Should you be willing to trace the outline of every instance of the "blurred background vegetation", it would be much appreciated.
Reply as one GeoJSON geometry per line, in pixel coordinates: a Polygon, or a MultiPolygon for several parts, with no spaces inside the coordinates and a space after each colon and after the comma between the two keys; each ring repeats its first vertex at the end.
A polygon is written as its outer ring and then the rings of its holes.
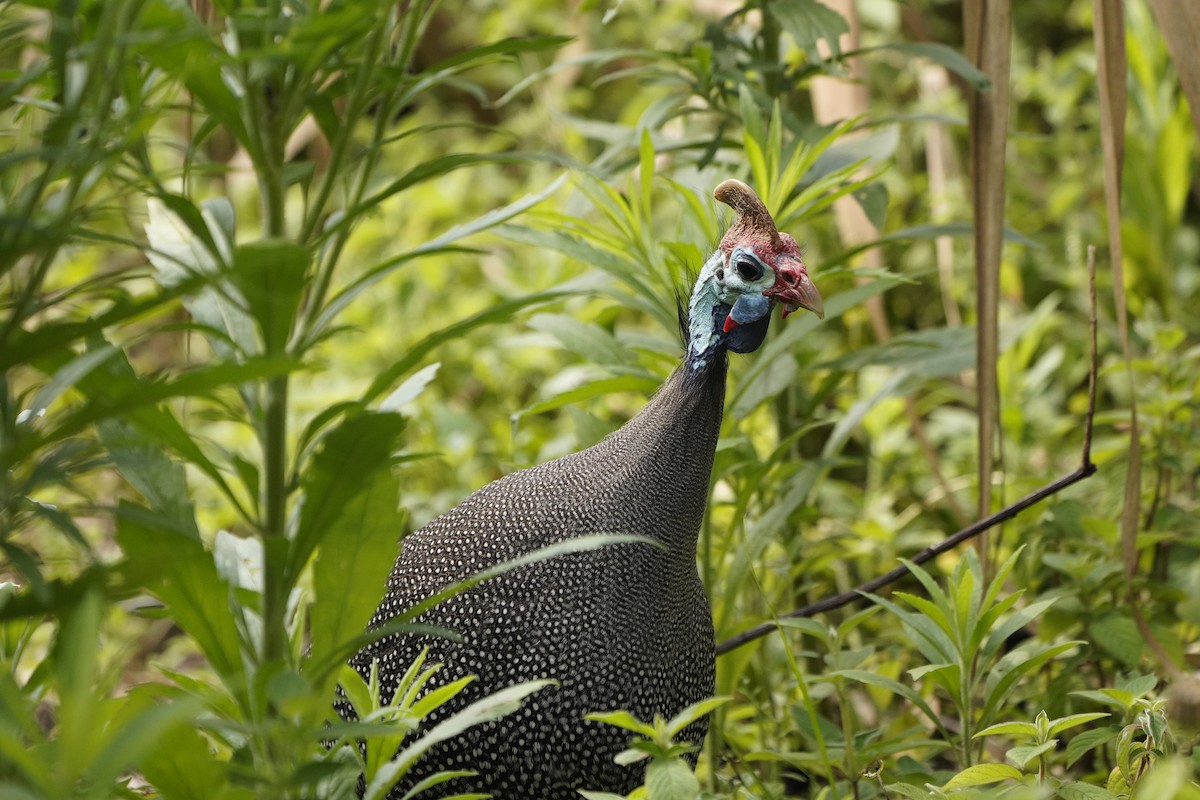
{"type": "Polygon", "coordinates": [[[1200,71],[1163,37],[1199,24],[1188,4],[1070,0],[1013,4],[1010,30],[985,3],[918,2],[785,0],[674,2],[203,2],[79,1],[0,3],[0,222],[0,581],[0,789],[5,797],[340,797],[353,790],[353,748],[321,748],[339,648],[366,624],[399,537],[500,475],[591,445],[634,414],[679,360],[674,301],[718,240],[724,217],[708,194],[726,176],[747,179],[800,242],[829,316],[777,323],[761,352],[732,361],[725,423],[699,555],[720,639],[867,580],[1080,464],[1089,370],[1088,246],[1098,247],[1099,375],[1093,477],[990,533],[972,554],[946,553],[889,599],[802,621],[720,657],[717,693],[734,698],[718,710],[698,774],[710,797],[932,797],[973,785],[1035,797],[1195,797],[1196,670],[1200,664],[1200,208],[1195,119],[1184,92],[1200,71]],[[1105,115],[1124,121],[1123,168],[1101,139],[1105,115]],[[1106,219],[1106,166],[1121,180],[1118,223],[1106,219]],[[982,101],[1008,110],[990,130],[970,107],[982,101]],[[991,256],[970,233],[979,224],[1004,243],[991,256]],[[342,505],[374,519],[357,526],[342,505]]]}

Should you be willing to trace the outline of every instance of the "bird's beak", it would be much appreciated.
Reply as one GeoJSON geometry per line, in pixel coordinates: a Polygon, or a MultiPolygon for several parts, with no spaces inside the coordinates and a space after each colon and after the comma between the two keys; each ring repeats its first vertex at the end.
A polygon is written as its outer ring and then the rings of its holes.
{"type": "Polygon", "coordinates": [[[776,269],[776,279],[775,286],[763,293],[783,305],[783,317],[800,308],[804,308],[812,312],[820,319],[824,318],[823,302],[819,292],[807,274],[804,264],[797,259],[792,264],[790,259],[785,263],[781,263],[776,269]]]}

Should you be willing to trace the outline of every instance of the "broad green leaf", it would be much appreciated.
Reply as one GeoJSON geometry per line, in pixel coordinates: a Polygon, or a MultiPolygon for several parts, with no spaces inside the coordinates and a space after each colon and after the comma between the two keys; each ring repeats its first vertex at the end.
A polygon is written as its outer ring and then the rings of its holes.
{"type": "Polygon", "coordinates": [[[1200,789],[1197,785],[1194,763],[1180,754],[1162,759],[1153,764],[1147,773],[1136,782],[1136,798],[1159,798],[1175,800],[1200,800],[1200,789]]]}
{"type": "MultiPolygon", "coordinates": [[[[400,800],[412,800],[426,791],[456,778],[471,777],[479,774],[473,770],[457,770],[453,771],[442,771],[418,781],[400,800]]],[[[470,795],[453,795],[460,800],[486,800],[491,796],[486,794],[474,794],[470,795]]]]}
{"type": "Polygon", "coordinates": [[[949,609],[945,609],[922,597],[905,592],[898,591],[893,593],[894,596],[906,602],[927,619],[937,624],[945,633],[951,642],[958,642],[958,632],[948,614],[949,609]]]}
{"type": "Polygon", "coordinates": [[[946,790],[990,784],[1005,780],[1019,780],[1023,774],[1020,770],[1006,764],[979,764],[967,768],[959,772],[941,788],[946,790]]]}
{"type": "Polygon", "coordinates": [[[116,417],[100,422],[97,428],[102,442],[120,473],[147,501],[152,509],[173,522],[177,529],[200,539],[183,465],[169,458],[163,449],[162,442],[147,435],[145,430],[132,424],[128,418],[116,417]]]}
{"type": "Polygon", "coordinates": [[[1056,734],[1084,724],[1111,716],[1110,714],[1102,712],[1092,712],[1071,715],[1053,720],[1048,731],[1052,734],[1056,734]]]}
{"type": "Polygon", "coordinates": [[[211,555],[196,538],[180,535],[171,528],[156,526],[157,517],[148,510],[122,501],[118,512],[117,539],[125,554],[122,570],[132,585],[145,586],[165,603],[177,624],[195,640],[213,668],[229,687],[245,687],[239,635],[229,608],[230,588],[220,577],[211,555]]]}
{"type": "Polygon", "coordinates": [[[205,201],[198,210],[182,199],[164,196],[148,200],[147,207],[149,220],[145,227],[149,247],[145,254],[154,267],[157,281],[167,290],[182,286],[190,279],[200,278],[204,281],[183,299],[184,305],[195,320],[207,328],[220,334],[206,336],[215,353],[227,360],[234,360],[257,351],[253,320],[247,312],[243,299],[222,282],[233,259],[233,212],[227,201],[205,201]]]}
{"type": "Polygon", "coordinates": [[[823,60],[817,48],[818,41],[824,39],[834,59],[841,56],[839,37],[850,30],[849,25],[841,15],[816,0],[791,0],[791,2],[777,3],[770,6],[770,12],[776,16],[784,31],[792,37],[798,47],[803,50],[808,61],[815,64],[823,60]]]}
{"type": "Polygon", "coordinates": [[[1067,760],[1067,766],[1070,767],[1084,755],[1092,750],[1105,744],[1115,738],[1118,732],[1116,728],[1108,727],[1081,732],[1068,743],[1065,751],[1067,760]]]}
{"type": "MultiPolygon", "coordinates": [[[[301,482],[304,500],[296,533],[289,552],[286,585],[294,585],[315,549],[325,541],[337,542],[334,531],[344,534],[341,518],[349,505],[370,489],[371,493],[383,491],[373,480],[377,472],[385,472],[406,423],[400,415],[388,413],[362,412],[347,418],[324,438],[301,482]]],[[[363,542],[372,546],[382,534],[373,529],[363,542]]],[[[355,516],[361,516],[365,509],[356,507],[355,516]]],[[[393,541],[397,540],[400,530],[392,531],[393,541]]],[[[374,502],[383,503],[377,496],[374,502]]]]}
{"type": "Polygon", "coordinates": [[[1076,781],[1062,784],[1057,790],[1058,796],[1066,800],[1117,800],[1117,796],[1102,787],[1076,781]]]}
{"type": "Polygon", "coordinates": [[[301,245],[279,240],[266,240],[239,246],[234,252],[230,278],[245,300],[250,316],[255,322],[263,338],[264,353],[270,358],[284,354],[299,303],[306,286],[305,274],[308,268],[309,252],[301,245]]]}
{"type": "Polygon", "coordinates": [[[699,781],[688,765],[679,758],[671,759],[654,759],[646,766],[645,781],[647,795],[650,800],[695,800],[700,791],[699,781]]]}
{"type": "Polygon", "coordinates": [[[91,395],[84,406],[68,415],[39,438],[31,437],[21,441],[11,452],[14,458],[21,458],[37,447],[68,438],[103,420],[116,416],[125,417],[166,400],[182,397],[209,395],[221,387],[287,374],[296,368],[296,363],[285,359],[254,359],[241,364],[221,364],[189,370],[171,379],[157,380],[143,380],[128,384],[111,393],[91,395]]]}
{"type": "MultiPolygon", "coordinates": [[[[362,479],[363,487],[347,499],[333,518],[313,566],[312,580],[315,599],[310,608],[311,640],[310,662],[316,664],[334,660],[333,656],[365,628],[385,588],[386,579],[394,560],[405,517],[398,507],[398,489],[396,479],[385,469],[378,469],[362,479]]],[[[330,683],[334,676],[315,675],[314,680],[330,683]]]]}
{"type": "MultiPolygon", "coordinates": [[[[147,704],[134,704],[132,694],[123,698],[119,718],[103,730],[104,744],[87,772],[87,779],[96,786],[111,786],[124,773],[134,768],[142,769],[142,763],[160,754],[167,745],[165,739],[179,732],[191,730],[189,724],[201,710],[201,703],[191,698],[166,702],[151,702],[147,704]]],[[[211,773],[220,769],[215,763],[211,766],[203,763],[198,765],[197,772],[202,775],[206,770],[211,773]]],[[[204,762],[216,762],[209,753],[205,753],[204,762]]]]}
{"type": "Polygon", "coordinates": [[[1071,692],[1072,695],[1086,698],[1102,704],[1110,706],[1124,712],[1131,708],[1136,698],[1132,693],[1123,689],[1111,688],[1100,690],[1080,690],[1071,692]]]}
{"type": "Polygon", "coordinates": [[[643,127],[639,150],[639,177],[641,206],[640,212],[644,219],[648,220],[651,214],[652,206],[653,180],[655,173],[655,153],[654,146],[649,129],[643,127]]]}
{"type": "Polygon", "coordinates": [[[48,408],[65,392],[72,388],[105,361],[115,356],[116,348],[112,345],[107,343],[93,348],[74,358],[55,372],[50,381],[41,388],[28,408],[28,413],[34,417],[43,417],[48,408]]]}
{"type": "Polygon", "coordinates": [[[1023,770],[1033,761],[1046,753],[1051,752],[1056,748],[1058,743],[1058,739],[1052,739],[1041,744],[1035,745],[1025,745],[1012,748],[1006,752],[1006,759],[1019,769],[1023,770]]]}
{"type": "Polygon", "coordinates": [[[326,236],[333,232],[352,225],[367,212],[376,208],[386,200],[414,186],[439,177],[455,170],[484,163],[519,164],[537,160],[558,160],[544,153],[529,153],[507,152],[503,153],[453,153],[424,161],[344,213],[337,222],[325,231],[326,236]]]}
{"type": "Polygon", "coordinates": [[[1144,640],[1133,619],[1126,614],[1119,612],[1112,612],[1090,622],[1088,628],[1092,640],[1103,649],[1130,667],[1136,667],[1140,660],[1144,646],[1144,640]]]}
{"type": "Polygon", "coordinates": [[[1117,687],[1128,692],[1134,697],[1141,697],[1153,691],[1158,684],[1159,678],[1154,675],[1145,675],[1143,676],[1132,676],[1127,679],[1118,679],[1117,683],[1117,687]]]}
{"type": "Polygon", "coordinates": [[[940,665],[953,663],[957,660],[958,654],[953,642],[941,628],[932,620],[922,615],[906,611],[890,600],[871,594],[867,594],[871,600],[889,611],[899,619],[913,638],[914,643],[930,662],[940,665]]]}

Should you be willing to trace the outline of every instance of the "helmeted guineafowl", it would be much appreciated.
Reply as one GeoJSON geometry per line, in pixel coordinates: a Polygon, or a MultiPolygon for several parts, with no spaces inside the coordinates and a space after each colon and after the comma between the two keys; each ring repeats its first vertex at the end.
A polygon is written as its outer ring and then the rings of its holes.
{"type": "MultiPolygon", "coordinates": [[[[444,663],[443,681],[474,673],[478,678],[444,710],[444,716],[491,692],[521,681],[550,677],[560,684],[534,693],[518,712],[436,746],[390,797],[399,798],[420,777],[441,770],[475,770],[477,777],[455,779],[438,790],[490,792],[498,800],[575,800],[579,788],[627,793],[640,783],[642,766],[618,766],[612,758],[629,744],[625,731],[582,719],[589,712],[626,709],[638,718],[668,717],[714,692],[714,637],[711,615],[696,563],[696,548],[723,411],[727,351],[750,353],[762,344],[775,303],[787,313],[803,306],[822,316],[822,304],[793,238],[779,232],[760,198],[741,181],[726,180],[713,195],[736,210],[736,219],[702,269],[689,302],[686,359],[639,414],[594,447],[500,478],[406,538],[372,623],[375,627],[454,582],[525,553],[571,538],[600,533],[641,535],[662,544],[614,544],[525,566],[480,584],[425,613],[417,620],[456,632],[462,641],[414,634],[388,636],[357,654],[351,664],[365,676],[376,659],[385,699],[422,648],[429,648],[429,661],[444,663]]],[[[685,737],[699,744],[708,729],[704,719],[687,729],[685,737]]]]}

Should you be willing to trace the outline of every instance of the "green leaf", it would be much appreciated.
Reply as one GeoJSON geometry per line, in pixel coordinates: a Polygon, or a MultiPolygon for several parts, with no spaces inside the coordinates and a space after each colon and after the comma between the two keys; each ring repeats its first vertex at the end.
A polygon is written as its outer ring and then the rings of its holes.
{"type": "Polygon", "coordinates": [[[1025,769],[1028,764],[1042,755],[1055,749],[1058,743],[1058,739],[1052,739],[1041,744],[1020,746],[1009,749],[1006,754],[1006,759],[1019,769],[1025,769]]]}
{"type": "Polygon", "coordinates": [[[125,418],[117,417],[101,422],[97,427],[102,442],[120,473],[145,498],[153,510],[172,522],[178,531],[188,533],[198,540],[200,535],[196,524],[184,467],[167,456],[160,441],[149,436],[125,418]]]}
{"type": "Polygon", "coordinates": [[[1109,717],[1110,714],[1102,712],[1091,712],[1071,715],[1053,720],[1050,726],[1049,732],[1053,735],[1089,722],[1109,717]]]}
{"type": "Polygon", "coordinates": [[[1018,780],[1024,775],[1021,771],[1007,764],[980,764],[966,768],[958,773],[941,788],[945,790],[990,784],[1004,780],[1018,780]]]}
{"type": "Polygon", "coordinates": [[[1125,711],[1131,708],[1135,699],[1133,694],[1123,689],[1108,688],[1101,690],[1083,690],[1071,691],[1072,695],[1086,698],[1117,709],[1121,711],[1125,711]]]}
{"type": "Polygon", "coordinates": [[[625,729],[647,738],[653,738],[657,734],[652,724],[639,720],[627,711],[620,710],[609,712],[596,712],[585,714],[585,719],[625,729]]]}
{"type": "Polygon", "coordinates": [[[526,696],[557,683],[552,680],[539,680],[517,684],[492,694],[474,703],[436,726],[380,769],[367,787],[362,800],[380,800],[417,760],[435,744],[457,736],[474,726],[499,719],[518,710],[526,696]]]}
{"type": "Polygon", "coordinates": [[[514,426],[527,416],[542,414],[552,410],[593,398],[619,392],[632,391],[647,394],[653,393],[661,384],[655,379],[627,375],[590,382],[579,387],[565,391],[513,414],[512,419],[514,426]]]}
{"type": "Polygon", "coordinates": [[[639,181],[641,193],[641,213],[644,219],[649,220],[652,208],[652,199],[653,179],[655,172],[655,151],[649,128],[643,128],[639,148],[639,181]]]}
{"type": "Polygon", "coordinates": [[[987,91],[992,87],[986,75],[973,64],[960,52],[944,44],[932,42],[892,42],[886,44],[863,48],[846,54],[849,56],[863,54],[879,50],[889,50],[911,55],[927,58],[958,75],[970,84],[977,91],[987,91]]]}
{"type": "Polygon", "coordinates": [[[974,734],[972,738],[978,738],[983,736],[994,735],[1027,736],[1033,737],[1037,735],[1037,727],[1031,723],[1021,722],[1007,722],[993,725],[981,730],[974,734]]]}
{"type": "Polygon", "coordinates": [[[1052,646],[1046,645],[1015,651],[1009,654],[1015,662],[1006,672],[1002,668],[1007,659],[1002,659],[989,675],[986,685],[986,701],[984,710],[980,717],[981,721],[989,720],[1014,689],[1021,678],[1039,669],[1052,659],[1086,643],[1081,641],[1072,641],[1052,646]]]}
{"type": "Polygon", "coordinates": [[[194,726],[177,726],[160,734],[160,746],[139,762],[138,769],[155,788],[164,800],[214,800],[222,797],[230,782],[228,762],[213,757],[207,740],[194,726]]]}
{"type": "Polygon", "coordinates": [[[436,362],[419,370],[408,378],[380,403],[379,410],[383,412],[397,413],[418,397],[436,376],[440,366],[440,362],[436,362]]]}
{"type": "Polygon", "coordinates": [[[885,225],[889,202],[889,195],[886,185],[881,182],[872,182],[854,191],[852,195],[876,230],[882,230],[885,225]]]}
{"type": "Polygon", "coordinates": [[[591,363],[611,365],[621,365],[633,362],[632,354],[618,342],[610,332],[596,324],[583,322],[569,315],[544,313],[534,316],[528,323],[531,328],[553,336],[564,347],[582,356],[591,363]]]}
{"type": "Polygon", "coordinates": [[[27,437],[10,451],[12,458],[22,458],[37,447],[68,438],[103,420],[116,416],[127,418],[131,415],[165,400],[182,397],[207,395],[222,387],[285,374],[296,368],[296,362],[284,359],[254,359],[242,364],[221,364],[189,370],[171,379],[159,380],[141,380],[118,387],[116,392],[91,394],[87,403],[40,437],[27,437]]]}
{"type": "MultiPolygon", "coordinates": [[[[363,487],[349,497],[331,520],[313,568],[312,577],[315,600],[310,608],[311,640],[310,663],[336,663],[335,655],[365,629],[386,586],[386,579],[394,560],[405,517],[398,507],[398,488],[395,478],[385,469],[377,469],[362,478],[363,487]]],[[[329,695],[336,672],[329,675],[314,674],[314,679],[328,684],[323,692],[329,695]]]]}
{"type": "MultiPolygon", "coordinates": [[[[418,781],[400,800],[411,800],[418,797],[421,793],[454,779],[474,776],[478,774],[475,770],[457,770],[453,771],[442,771],[418,781]]],[[[455,795],[446,800],[456,798],[460,800],[486,800],[491,796],[486,794],[472,794],[468,795],[455,795]]]]}
{"type": "MultiPolygon", "coordinates": [[[[135,703],[132,693],[122,698],[120,717],[103,731],[104,745],[89,768],[87,778],[94,786],[108,786],[113,784],[121,774],[141,765],[145,760],[162,751],[165,745],[164,739],[179,731],[189,730],[188,724],[201,710],[200,702],[192,698],[165,702],[135,703]]],[[[205,761],[212,761],[211,756],[206,756],[205,761]]]]}
{"type": "Polygon", "coordinates": [[[685,762],[677,758],[670,759],[654,759],[647,765],[645,775],[645,785],[648,797],[652,800],[696,800],[700,790],[700,784],[695,775],[685,762]]]}
{"type": "Polygon", "coordinates": [[[1146,675],[1142,676],[1132,676],[1127,679],[1118,679],[1117,683],[1117,687],[1128,692],[1134,697],[1141,697],[1153,691],[1156,687],[1159,681],[1158,677],[1154,675],[1146,675]]]}
{"type": "Polygon", "coordinates": [[[991,631],[983,648],[983,655],[989,659],[1011,635],[1042,615],[1042,613],[1056,602],[1058,598],[1049,598],[1031,604],[1011,615],[1002,623],[991,631]]]}
{"type": "Polygon", "coordinates": [[[1074,737],[1066,746],[1067,767],[1071,766],[1088,752],[1107,743],[1117,736],[1118,730],[1112,727],[1106,727],[1082,732],[1074,737]]]}
{"type": "Polygon", "coordinates": [[[326,230],[325,235],[351,225],[365,213],[377,207],[386,200],[414,186],[462,168],[485,163],[508,164],[520,164],[535,161],[558,160],[552,156],[542,153],[531,153],[505,152],[501,153],[453,153],[424,161],[384,187],[358,205],[347,210],[340,220],[326,230]]]}
{"type": "Polygon", "coordinates": [[[1057,791],[1058,795],[1065,800],[1117,800],[1117,796],[1107,790],[1108,789],[1077,781],[1060,785],[1057,791]]]}
{"type": "Polygon", "coordinates": [[[797,361],[791,353],[784,353],[772,363],[768,369],[759,371],[748,380],[740,383],[738,396],[731,410],[733,417],[740,420],[748,416],[763,403],[774,397],[792,385],[799,370],[797,361]]]}
{"type": "Polygon", "coordinates": [[[404,357],[380,373],[363,396],[362,401],[364,405],[373,401],[389,389],[396,380],[403,376],[437,347],[461,337],[477,327],[505,322],[527,307],[552,301],[565,296],[563,292],[545,292],[498,302],[472,316],[436,331],[408,347],[404,357]]]}
{"type": "Polygon", "coordinates": [[[713,697],[690,705],[671,718],[667,723],[666,729],[669,736],[673,738],[687,726],[707,715],[721,706],[731,701],[732,697],[713,697]]]}
{"type": "Polygon", "coordinates": [[[890,678],[872,672],[861,670],[841,670],[830,674],[837,676],[841,676],[864,684],[883,688],[909,701],[917,708],[948,738],[940,716],[934,711],[916,690],[890,678]]]}
{"type": "MultiPolygon", "coordinates": [[[[294,585],[315,549],[324,541],[338,541],[330,538],[335,530],[344,532],[341,518],[351,503],[360,501],[361,494],[382,492],[382,487],[374,481],[376,472],[385,472],[406,423],[402,416],[390,413],[362,412],[346,419],[326,435],[302,481],[304,500],[296,533],[289,552],[286,585],[294,585]]],[[[362,542],[364,547],[376,541],[382,533],[373,529],[362,542]]],[[[360,517],[364,509],[356,506],[354,513],[360,517]]],[[[398,539],[400,529],[394,529],[394,540],[398,539]]],[[[370,588],[377,590],[383,588],[381,584],[370,588]]],[[[383,503],[376,495],[374,502],[383,503]]]]}
{"type": "Polygon", "coordinates": [[[212,557],[198,539],[179,534],[172,527],[155,524],[160,518],[148,510],[123,501],[118,509],[117,538],[126,556],[121,568],[133,586],[145,586],[166,604],[176,623],[196,641],[212,667],[223,679],[228,687],[245,687],[239,635],[229,608],[230,589],[218,572],[212,557]]]}
{"type": "Polygon", "coordinates": [[[300,300],[306,287],[305,275],[308,268],[309,252],[298,244],[277,240],[267,240],[239,246],[234,250],[231,282],[240,290],[251,316],[257,325],[263,339],[264,353],[269,357],[282,355],[286,350],[286,346],[300,300]]]}
{"type": "Polygon", "coordinates": [[[849,25],[841,15],[816,0],[792,0],[788,2],[776,3],[769,5],[769,12],[776,16],[784,31],[792,37],[798,47],[803,50],[809,63],[820,63],[822,59],[817,48],[817,41],[824,39],[833,57],[838,58],[841,54],[839,39],[841,35],[850,31],[849,25]]]}
{"type": "Polygon", "coordinates": [[[1144,640],[1134,620],[1125,613],[1115,612],[1103,616],[1089,623],[1088,628],[1092,640],[1103,649],[1130,667],[1137,666],[1140,661],[1144,646],[1144,640]]]}

